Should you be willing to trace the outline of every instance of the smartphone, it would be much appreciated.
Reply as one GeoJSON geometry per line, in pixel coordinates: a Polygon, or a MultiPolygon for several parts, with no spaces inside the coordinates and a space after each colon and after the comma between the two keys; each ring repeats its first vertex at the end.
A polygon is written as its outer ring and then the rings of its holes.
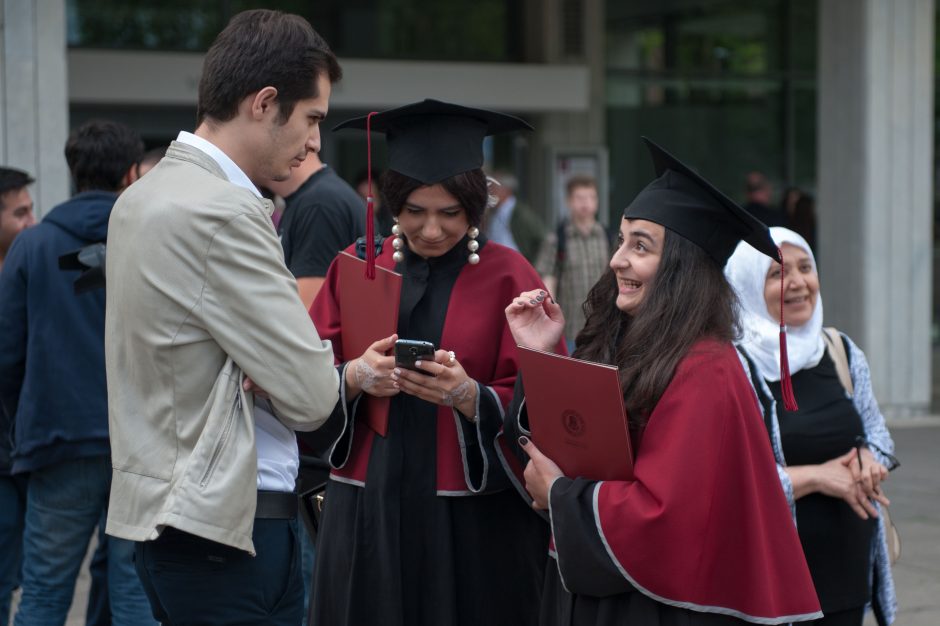
{"type": "Polygon", "coordinates": [[[398,339],[395,344],[395,356],[396,366],[418,372],[422,374],[429,375],[429,373],[414,366],[417,360],[424,360],[433,361],[435,351],[435,347],[433,343],[425,341],[402,339],[398,339]]]}

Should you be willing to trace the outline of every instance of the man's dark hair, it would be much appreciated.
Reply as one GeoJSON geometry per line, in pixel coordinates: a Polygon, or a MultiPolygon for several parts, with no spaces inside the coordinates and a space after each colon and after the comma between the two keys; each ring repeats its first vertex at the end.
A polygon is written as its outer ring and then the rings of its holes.
{"type": "Polygon", "coordinates": [[[129,169],[139,163],[144,151],[144,144],[138,133],[124,124],[107,120],[93,120],[84,124],[70,134],[65,147],[65,157],[73,179],[76,190],[80,192],[93,190],[110,191],[119,191],[122,186],[122,180],[129,169]]]}
{"type": "Polygon", "coordinates": [[[3,198],[8,192],[17,191],[36,181],[28,174],[18,169],[5,167],[0,167],[0,210],[5,209],[3,198]]]}
{"type": "Polygon", "coordinates": [[[141,165],[147,165],[151,167],[155,166],[165,155],[168,149],[169,145],[162,145],[148,150],[142,155],[140,162],[141,165]]]}
{"type": "MultiPolygon", "coordinates": [[[[457,200],[466,213],[470,226],[481,226],[488,198],[487,180],[483,170],[479,168],[455,175],[438,183],[457,200]]],[[[420,181],[389,169],[382,177],[382,193],[387,202],[388,209],[396,218],[400,213],[408,197],[417,189],[426,185],[420,181]]]]}
{"type": "Polygon", "coordinates": [[[567,180],[566,187],[566,196],[570,197],[573,193],[575,189],[582,188],[591,188],[596,191],[598,190],[596,178],[588,175],[574,175],[567,180]]]}
{"type": "Polygon", "coordinates": [[[631,428],[640,428],[644,425],[672,379],[679,363],[697,341],[707,338],[730,343],[738,333],[735,314],[736,297],[721,269],[702,248],[666,228],[662,256],[655,276],[644,299],[632,316],[616,307],[618,288],[615,272],[609,268],[592,288],[583,306],[586,318],[585,326],[578,335],[573,357],[619,366],[622,390],[631,428]]]}
{"type": "Polygon", "coordinates": [[[206,55],[199,85],[197,116],[197,125],[208,119],[220,122],[230,121],[237,115],[238,105],[247,96],[269,85],[277,89],[277,100],[279,107],[279,120],[282,124],[289,118],[298,100],[318,97],[317,78],[324,73],[333,84],[342,78],[342,71],[334,54],[326,42],[303,17],[271,10],[257,9],[242,12],[234,16],[226,27],[217,37],[206,55]]]}

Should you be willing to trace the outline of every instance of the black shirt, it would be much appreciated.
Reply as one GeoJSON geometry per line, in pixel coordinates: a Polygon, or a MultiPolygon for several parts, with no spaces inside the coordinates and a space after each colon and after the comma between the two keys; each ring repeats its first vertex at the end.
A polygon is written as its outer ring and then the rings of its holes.
{"type": "Polygon", "coordinates": [[[280,225],[280,234],[287,267],[295,277],[324,277],[337,253],[352,244],[359,237],[365,235],[365,201],[327,165],[312,175],[292,194],[286,198],[286,206],[280,225]]]}

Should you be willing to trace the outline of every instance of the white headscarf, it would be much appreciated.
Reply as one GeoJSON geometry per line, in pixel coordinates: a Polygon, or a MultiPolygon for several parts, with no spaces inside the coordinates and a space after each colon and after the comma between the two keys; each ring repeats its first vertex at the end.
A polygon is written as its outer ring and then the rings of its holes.
{"type": "MultiPolygon", "coordinates": [[[[762,377],[769,381],[780,381],[779,358],[779,322],[774,319],[768,310],[764,294],[766,277],[772,263],[771,259],[742,240],[725,266],[725,274],[738,296],[740,307],[740,322],[742,329],[742,347],[755,362],[762,377]]],[[[799,327],[787,326],[787,349],[790,372],[794,374],[800,370],[817,366],[826,349],[822,333],[823,308],[821,295],[817,294],[815,308],[809,321],[799,327]]],[[[807,242],[797,233],[783,227],[771,227],[769,233],[778,247],[787,242],[807,252],[816,272],[817,268],[814,255],[807,242]]]]}

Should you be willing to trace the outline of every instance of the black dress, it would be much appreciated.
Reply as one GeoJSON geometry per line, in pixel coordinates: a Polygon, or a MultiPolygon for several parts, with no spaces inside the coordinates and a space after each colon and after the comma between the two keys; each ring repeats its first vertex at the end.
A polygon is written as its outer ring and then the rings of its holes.
{"type": "MultiPolygon", "coordinates": [[[[864,606],[870,598],[871,545],[877,521],[873,519],[862,520],[844,500],[817,493],[798,498],[796,506],[798,532],[824,614],[846,611],[864,606]]],[[[817,366],[792,374],[794,392],[798,400],[799,410],[791,413],[783,409],[779,382],[768,383],[777,403],[781,441],[787,464],[791,466],[820,464],[843,455],[856,445],[856,437],[865,435],[862,420],[840,382],[833,362],[827,351],[817,366]]]]}
{"type": "MultiPolygon", "coordinates": [[[[436,434],[437,406],[402,393],[391,400],[387,436],[373,439],[365,488],[330,480],[318,537],[311,615],[311,626],[446,626],[450,625],[523,626],[536,623],[548,538],[546,526],[510,487],[492,494],[445,498],[436,494],[436,434]]],[[[439,346],[453,285],[467,258],[466,245],[457,245],[442,257],[426,260],[409,252],[399,267],[403,275],[398,331],[401,338],[430,341],[439,346]]],[[[496,412],[480,419],[501,419],[499,407],[481,402],[480,411],[496,412]]]]}

